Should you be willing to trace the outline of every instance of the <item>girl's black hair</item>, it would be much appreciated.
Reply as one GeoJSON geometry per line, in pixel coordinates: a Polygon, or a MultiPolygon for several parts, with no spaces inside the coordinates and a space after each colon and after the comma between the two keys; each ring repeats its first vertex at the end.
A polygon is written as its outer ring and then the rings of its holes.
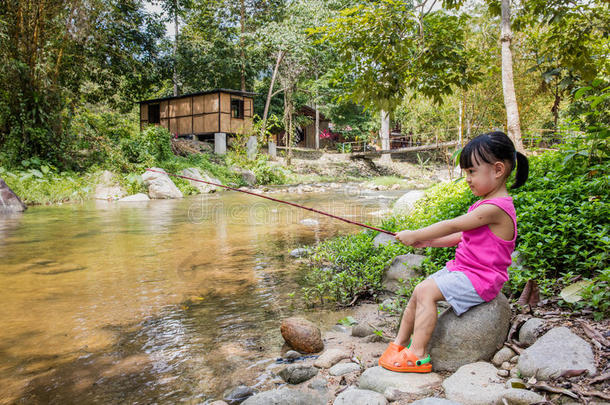
{"type": "Polygon", "coordinates": [[[515,147],[511,139],[504,133],[500,131],[494,131],[477,136],[465,145],[460,155],[460,167],[464,170],[473,166],[473,161],[480,165],[480,161],[490,164],[500,161],[509,161],[511,164],[509,174],[516,168],[515,183],[510,187],[513,189],[520,187],[526,182],[529,172],[529,165],[527,157],[521,153],[516,151],[515,147]]]}

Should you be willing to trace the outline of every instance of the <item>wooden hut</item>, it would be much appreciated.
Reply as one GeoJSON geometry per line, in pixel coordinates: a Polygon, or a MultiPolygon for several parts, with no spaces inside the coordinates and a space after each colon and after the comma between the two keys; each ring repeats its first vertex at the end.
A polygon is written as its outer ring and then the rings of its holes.
{"type": "Polygon", "coordinates": [[[194,135],[199,137],[218,133],[233,134],[247,131],[252,127],[253,113],[253,100],[255,93],[226,89],[215,89],[213,90],[149,100],[140,101],[140,130],[149,125],[155,125],[165,127],[173,134],[180,136],[194,135]]]}

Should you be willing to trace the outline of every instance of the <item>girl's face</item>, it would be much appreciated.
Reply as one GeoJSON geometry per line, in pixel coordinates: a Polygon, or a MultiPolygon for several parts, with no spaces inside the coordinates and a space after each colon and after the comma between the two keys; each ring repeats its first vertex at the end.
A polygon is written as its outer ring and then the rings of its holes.
{"type": "Polygon", "coordinates": [[[499,161],[492,164],[484,162],[478,163],[473,158],[473,166],[468,168],[464,169],[466,176],[466,180],[473,194],[479,197],[485,197],[491,195],[502,186],[505,172],[505,164],[499,161]]]}

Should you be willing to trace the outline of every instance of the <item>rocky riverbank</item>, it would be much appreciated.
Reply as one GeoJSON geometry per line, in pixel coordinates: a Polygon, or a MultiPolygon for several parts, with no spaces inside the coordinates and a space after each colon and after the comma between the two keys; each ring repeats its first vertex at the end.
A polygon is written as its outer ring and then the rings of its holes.
{"type": "MultiPolygon", "coordinates": [[[[216,405],[242,403],[247,405],[270,404],[419,404],[446,404],[481,405],[486,404],[599,403],[610,398],[608,379],[609,321],[596,322],[588,317],[562,310],[555,300],[546,300],[533,308],[511,305],[502,294],[491,303],[480,305],[458,318],[446,305],[439,305],[440,317],[430,347],[434,369],[430,374],[408,374],[389,371],[378,366],[377,361],[395,334],[400,319],[394,313],[381,311],[378,304],[367,303],[354,308],[350,326],[339,324],[321,334],[320,343],[325,348],[316,354],[298,353],[286,346],[282,359],[269,359],[264,371],[254,384],[245,383],[225,393],[224,398],[209,403],[216,405]]],[[[383,307],[391,307],[396,297],[388,291],[383,307]]],[[[386,285],[391,286],[393,277],[405,277],[396,273],[385,280],[386,285]]],[[[417,258],[405,258],[401,263],[418,263],[417,258]]],[[[294,330],[290,339],[294,345],[294,330]]],[[[313,335],[309,329],[307,340],[313,335]]]]}

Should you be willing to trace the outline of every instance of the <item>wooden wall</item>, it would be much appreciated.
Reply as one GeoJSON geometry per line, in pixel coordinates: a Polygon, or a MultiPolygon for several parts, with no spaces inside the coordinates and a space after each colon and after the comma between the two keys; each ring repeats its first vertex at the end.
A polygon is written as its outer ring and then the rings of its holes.
{"type": "MultiPolygon", "coordinates": [[[[252,127],[253,105],[253,99],[221,92],[167,100],[151,104],[160,104],[160,124],[155,124],[166,128],[172,133],[180,135],[201,134],[209,134],[218,132],[233,133],[242,132],[252,127]],[[244,118],[231,118],[231,99],[239,99],[244,101],[244,118]]],[[[140,128],[143,129],[148,123],[148,104],[142,103],[140,107],[140,128]]]]}

